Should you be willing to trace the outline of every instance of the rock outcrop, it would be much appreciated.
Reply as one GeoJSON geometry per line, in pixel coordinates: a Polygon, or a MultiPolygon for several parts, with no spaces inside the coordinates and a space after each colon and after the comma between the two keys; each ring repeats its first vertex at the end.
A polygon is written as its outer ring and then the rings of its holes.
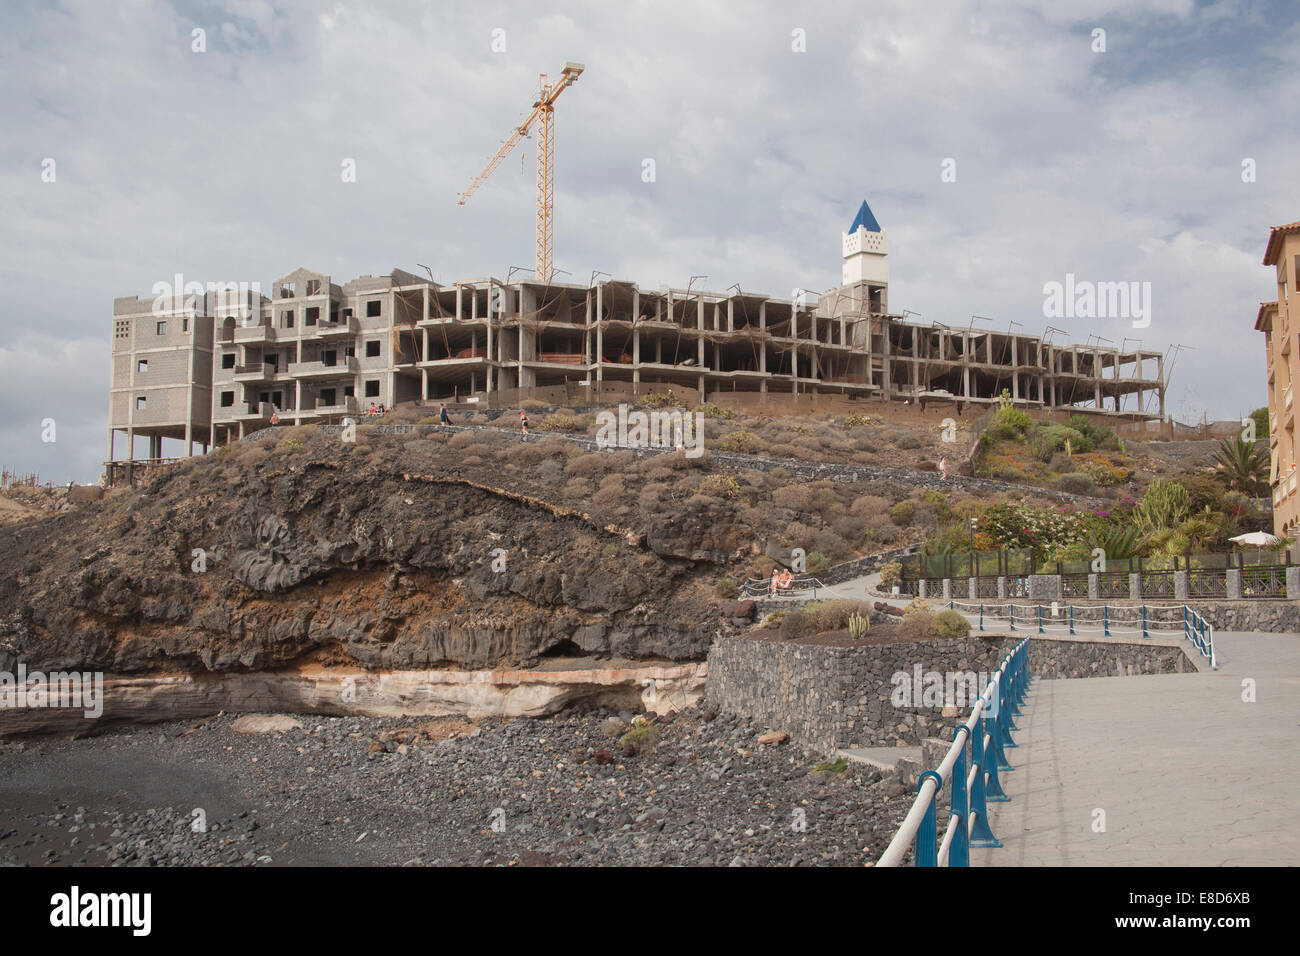
{"type": "Polygon", "coordinates": [[[273,669],[312,661],[386,670],[439,667],[475,668],[529,665],[548,655],[613,655],[631,659],[701,660],[720,622],[705,577],[749,543],[732,525],[707,512],[664,515],[651,527],[631,530],[595,514],[554,507],[530,487],[528,496],[440,466],[440,445],[427,441],[402,442],[401,459],[321,439],[295,454],[240,450],[190,462],[159,476],[144,488],[53,517],[0,529],[0,671],[19,659],[34,669],[99,669],[116,674],[273,669]]]}

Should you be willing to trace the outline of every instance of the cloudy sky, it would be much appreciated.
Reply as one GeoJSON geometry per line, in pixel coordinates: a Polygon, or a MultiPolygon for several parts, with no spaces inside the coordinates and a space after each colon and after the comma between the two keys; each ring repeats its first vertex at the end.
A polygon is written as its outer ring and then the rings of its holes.
{"type": "Polygon", "coordinates": [[[112,301],[183,273],[187,280],[262,282],[304,265],[344,280],[427,264],[443,283],[533,264],[534,144],[526,141],[463,208],[455,201],[532,102],[538,75],[579,60],[587,71],[557,104],[555,265],[583,283],[595,269],[654,288],[707,275],[706,288],[772,292],[838,286],[841,236],[864,197],[890,235],[891,308],[957,326],[1045,328],[1163,351],[1180,343],[1167,409],[1180,420],[1236,417],[1266,402],[1262,337],[1252,329],[1259,300],[1274,298],[1273,271],[1260,265],[1269,226],[1300,219],[1300,26],[1291,3],[1102,0],[809,3],[329,3],[216,0],[212,2],[8,3],[0,47],[0,465],[58,481],[95,481],[105,454],[112,301]],[[1151,282],[1150,326],[1134,330],[1131,319],[1044,318],[1044,283],[1078,280],[1151,282]],[[56,420],[56,442],[40,441],[45,418],[56,420]],[[343,182],[342,163],[351,159],[357,181],[343,182]]]}

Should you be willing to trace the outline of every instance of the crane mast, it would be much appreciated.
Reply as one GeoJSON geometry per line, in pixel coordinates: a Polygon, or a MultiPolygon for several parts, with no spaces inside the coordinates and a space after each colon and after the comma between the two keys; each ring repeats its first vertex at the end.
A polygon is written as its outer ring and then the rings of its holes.
{"type": "Polygon", "coordinates": [[[460,196],[458,203],[462,206],[536,124],[537,144],[536,249],[535,274],[539,280],[549,282],[553,275],[552,256],[554,197],[554,104],[562,92],[574,83],[585,68],[581,63],[565,62],[560,79],[551,85],[547,74],[540,74],[538,98],[533,104],[532,110],[504,142],[482,171],[460,196]]]}

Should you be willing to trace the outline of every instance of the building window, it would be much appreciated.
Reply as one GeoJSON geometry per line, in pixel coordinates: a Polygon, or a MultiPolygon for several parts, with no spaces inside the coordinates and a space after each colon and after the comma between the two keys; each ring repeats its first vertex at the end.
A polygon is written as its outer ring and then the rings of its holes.
{"type": "Polygon", "coordinates": [[[129,337],[129,322],[125,320],[118,320],[115,324],[115,338],[125,338],[129,337]]]}
{"type": "Polygon", "coordinates": [[[136,401],[136,410],[142,410],[146,409],[147,403],[147,396],[137,396],[136,401]]]}
{"type": "Polygon", "coordinates": [[[282,283],[280,286],[280,293],[279,297],[283,299],[289,298],[293,298],[295,294],[295,283],[282,283]]]}
{"type": "Polygon", "coordinates": [[[369,398],[378,397],[380,393],[378,380],[364,382],[365,388],[365,397],[369,398]]]}
{"type": "Polygon", "coordinates": [[[234,391],[223,391],[220,396],[220,407],[226,408],[233,407],[234,403],[234,391]]]}
{"type": "Polygon", "coordinates": [[[188,318],[182,318],[182,333],[188,333],[189,329],[189,322],[188,318]]]}
{"type": "Polygon", "coordinates": [[[344,393],[345,397],[355,397],[355,390],[353,385],[346,385],[344,388],[344,393]]]}
{"type": "Polygon", "coordinates": [[[347,345],[345,349],[345,355],[348,357],[355,357],[355,347],[351,345],[347,345]]]}
{"type": "Polygon", "coordinates": [[[148,372],[148,359],[140,359],[137,363],[137,374],[143,374],[148,372]]]}
{"type": "Polygon", "coordinates": [[[320,307],[312,307],[305,310],[305,325],[310,326],[316,326],[318,321],[320,312],[320,307]]]}
{"type": "Polygon", "coordinates": [[[310,296],[320,294],[321,290],[321,280],[316,279],[306,281],[306,295],[310,296]]]}
{"type": "Polygon", "coordinates": [[[367,302],[367,317],[379,317],[381,314],[381,304],[380,300],[371,300],[367,302]]]}
{"type": "Polygon", "coordinates": [[[222,355],[222,369],[233,369],[235,366],[235,357],[234,353],[227,353],[222,355]]]}
{"type": "Polygon", "coordinates": [[[332,406],[336,404],[336,391],[332,388],[322,388],[320,392],[320,398],[319,405],[327,407],[332,406]]]}
{"type": "Polygon", "coordinates": [[[378,340],[366,341],[366,357],[379,357],[381,350],[380,348],[381,344],[378,340]]]}
{"type": "Polygon", "coordinates": [[[156,324],[156,334],[161,336],[166,334],[166,321],[158,321],[156,324]]]}
{"type": "Polygon", "coordinates": [[[294,328],[294,310],[287,310],[282,313],[282,324],[284,328],[294,328]]]}

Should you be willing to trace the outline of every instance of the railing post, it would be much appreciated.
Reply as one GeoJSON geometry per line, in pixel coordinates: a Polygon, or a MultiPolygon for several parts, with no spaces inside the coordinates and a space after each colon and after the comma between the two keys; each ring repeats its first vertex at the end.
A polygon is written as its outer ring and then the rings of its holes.
{"type": "Polygon", "coordinates": [[[1110,636],[1108,612],[1108,605],[1103,605],[1103,616],[1104,636],[1110,636]]]}
{"type": "MultiPolygon", "coordinates": [[[[985,759],[984,768],[988,775],[985,790],[985,800],[993,802],[1009,802],[1009,798],[1001,788],[999,778],[1000,765],[1005,763],[1005,758],[999,755],[998,731],[994,717],[983,717],[984,733],[988,738],[985,751],[985,759]]],[[[1006,769],[1011,769],[1008,764],[1006,769]]]]}
{"type": "MultiPolygon", "coordinates": [[[[969,797],[967,789],[966,754],[967,741],[963,741],[951,772],[951,807],[950,816],[957,816],[956,830],[950,847],[948,863],[950,867],[969,867],[969,834],[970,814],[969,797]]],[[[952,736],[955,743],[962,733],[969,737],[969,732],[963,724],[955,728],[952,736]]]]}
{"type": "Polygon", "coordinates": [[[1075,634],[1074,621],[1074,613],[1073,606],[1072,604],[1068,606],[1069,628],[1068,632],[1071,636],[1075,634]]]}
{"type": "Polygon", "coordinates": [[[1010,630],[1014,632],[1015,630],[1015,608],[1013,602],[1008,605],[1010,613],[1010,630]]]}
{"type": "Polygon", "coordinates": [[[1037,606],[1038,628],[1038,633],[1043,634],[1044,630],[1043,625],[1042,606],[1041,604],[1037,606]]]}
{"type": "Polygon", "coordinates": [[[922,789],[927,777],[933,777],[936,783],[936,791],[930,800],[916,836],[915,853],[915,866],[920,867],[938,867],[937,853],[938,849],[937,836],[936,807],[937,797],[942,785],[942,778],[934,770],[928,770],[920,775],[917,786],[918,792],[922,789]]]}
{"type": "Polygon", "coordinates": [[[1003,846],[994,836],[988,823],[986,789],[986,768],[989,755],[984,743],[983,721],[977,719],[972,744],[972,761],[975,771],[970,797],[971,828],[970,835],[970,846],[995,848],[1003,846]]]}
{"type": "Polygon", "coordinates": [[[1141,607],[1142,633],[1143,638],[1149,638],[1147,615],[1147,607],[1144,603],[1141,607]]]}
{"type": "Polygon", "coordinates": [[[982,632],[984,631],[984,607],[981,601],[979,608],[979,631],[982,632]]]}

